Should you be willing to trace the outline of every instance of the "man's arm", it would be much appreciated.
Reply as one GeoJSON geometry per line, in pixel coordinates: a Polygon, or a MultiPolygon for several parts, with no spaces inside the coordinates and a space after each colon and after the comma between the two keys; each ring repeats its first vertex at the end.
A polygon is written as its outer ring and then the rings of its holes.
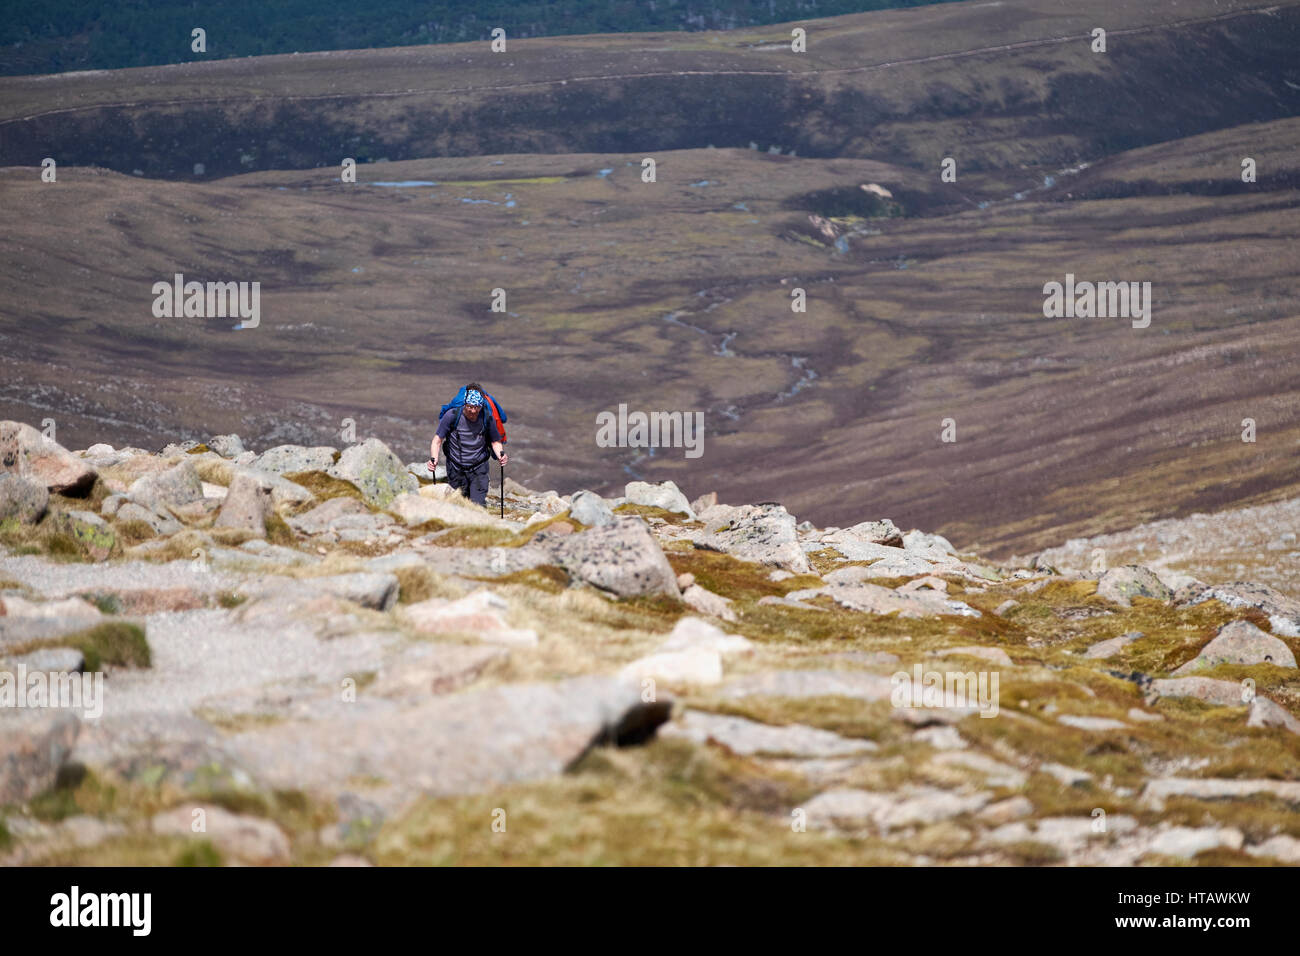
{"type": "Polygon", "coordinates": [[[441,448],[449,428],[449,420],[446,415],[439,422],[435,435],[431,442],[430,451],[430,458],[427,464],[428,469],[431,475],[435,472],[436,465],[441,448]]]}
{"type": "Polygon", "coordinates": [[[494,419],[489,412],[487,421],[488,431],[488,436],[492,450],[503,466],[508,464],[508,457],[503,448],[503,444],[500,440],[500,435],[494,419]]]}

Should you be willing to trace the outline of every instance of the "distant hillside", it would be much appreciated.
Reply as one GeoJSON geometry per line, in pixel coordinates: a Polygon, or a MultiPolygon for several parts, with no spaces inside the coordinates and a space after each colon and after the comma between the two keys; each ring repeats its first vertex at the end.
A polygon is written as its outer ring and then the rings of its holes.
{"type": "Polygon", "coordinates": [[[187,0],[159,0],[114,4],[88,0],[66,0],[60,3],[15,5],[0,20],[0,75],[40,74],[89,69],[112,69],[285,53],[462,42],[485,39],[498,26],[513,38],[602,33],[735,29],[799,19],[945,2],[949,0],[590,0],[434,0],[414,4],[408,0],[380,0],[359,4],[334,0],[281,0],[275,3],[243,0],[201,6],[187,0]],[[206,53],[191,50],[191,31],[198,26],[206,31],[206,53]]]}
{"type": "Polygon", "coordinates": [[[670,33],[521,40],[500,56],[483,43],[279,56],[99,73],[0,78],[0,165],[36,165],[48,155],[67,165],[94,165],[159,179],[209,178],[263,170],[332,167],[347,155],[359,162],[514,153],[585,153],[737,147],[816,157],[857,157],[934,172],[945,156],[960,157],[962,177],[989,170],[1007,171],[997,190],[1011,192],[1062,166],[1241,124],[1300,115],[1300,6],[1190,0],[1174,4],[1115,9],[1109,0],[1064,8],[1054,0],[1009,0],[999,4],[961,3],[803,21],[810,35],[806,54],[789,51],[790,24],[712,35],[670,33]],[[1105,55],[1091,52],[1090,30],[1104,22],[1111,38],[1105,55]]]}
{"type": "Polygon", "coordinates": [[[409,461],[427,455],[430,415],[466,380],[483,380],[509,407],[513,477],[540,486],[612,490],[630,478],[671,479],[737,501],[779,500],[802,518],[835,526],[868,512],[934,530],[987,555],[1023,552],[1170,517],[1299,496],[1300,234],[1300,6],[1183,0],[1120,8],[1109,0],[1005,0],[938,5],[809,21],[809,52],[789,52],[789,24],[718,34],[675,33],[526,39],[499,57],[482,44],[320,53],[0,81],[0,182],[9,215],[0,245],[0,418],[57,421],[60,436],[89,445],[107,433],[140,445],[234,431],[261,445],[329,443],[345,417],[383,437],[409,461]],[[179,272],[189,280],[261,282],[262,325],[236,333],[229,322],[155,317],[151,288],[179,272]],[[619,407],[703,412],[708,436],[702,457],[596,444],[595,415],[619,407]],[[1150,325],[1044,316],[1043,284],[1065,279],[1152,282],[1150,325]],[[1090,52],[1089,29],[1108,28],[1108,52],[1090,52]],[[38,164],[57,156],[58,183],[41,182],[38,164]],[[658,158],[656,185],[640,180],[643,157],[658,158]],[[357,183],[340,181],[344,156],[358,159],[357,183]],[[942,157],[956,156],[957,181],[940,180],[942,157]],[[791,313],[793,289],[807,291],[807,314],[791,313]],[[1242,157],[1258,162],[1257,181],[1241,180],[1242,157]],[[507,312],[489,307],[496,288],[508,290],[507,312]],[[1243,441],[1244,419],[1257,423],[1257,441],[1243,441]],[[956,441],[939,437],[951,417],[956,441]]]}

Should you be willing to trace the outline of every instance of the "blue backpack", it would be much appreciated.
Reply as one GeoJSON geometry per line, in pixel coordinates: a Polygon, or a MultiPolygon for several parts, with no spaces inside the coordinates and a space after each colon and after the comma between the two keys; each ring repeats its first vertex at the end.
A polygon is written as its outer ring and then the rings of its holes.
{"type": "MultiPolygon", "coordinates": [[[[485,398],[487,409],[492,415],[503,444],[507,441],[504,423],[508,420],[506,412],[492,396],[480,387],[479,389],[485,398]]],[[[454,399],[441,407],[439,419],[450,410],[454,409],[456,414],[451,423],[451,429],[455,429],[459,422],[461,412],[464,406],[466,392],[472,386],[465,386],[460,389],[454,399]]]]}

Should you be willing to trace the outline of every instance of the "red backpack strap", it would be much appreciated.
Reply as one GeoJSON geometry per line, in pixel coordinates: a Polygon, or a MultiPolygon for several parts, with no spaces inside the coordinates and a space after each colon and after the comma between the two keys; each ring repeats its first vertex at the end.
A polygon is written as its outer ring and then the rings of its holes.
{"type": "Polygon", "coordinates": [[[506,431],[495,402],[488,396],[484,392],[484,397],[487,404],[490,409],[498,431],[500,439],[503,444],[507,442],[506,431]]]}

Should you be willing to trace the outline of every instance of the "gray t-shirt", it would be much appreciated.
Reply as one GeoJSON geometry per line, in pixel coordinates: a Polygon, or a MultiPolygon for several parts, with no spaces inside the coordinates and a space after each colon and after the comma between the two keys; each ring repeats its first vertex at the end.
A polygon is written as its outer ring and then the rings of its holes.
{"type": "Polygon", "coordinates": [[[457,409],[449,409],[440,419],[436,433],[446,444],[448,458],[462,469],[477,467],[489,457],[487,441],[496,442],[500,439],[492,414],[485,408],[481,408],[477,422],[471,422],[462,409],[454,431],[451,424],[457,415],[457,409]]]}

